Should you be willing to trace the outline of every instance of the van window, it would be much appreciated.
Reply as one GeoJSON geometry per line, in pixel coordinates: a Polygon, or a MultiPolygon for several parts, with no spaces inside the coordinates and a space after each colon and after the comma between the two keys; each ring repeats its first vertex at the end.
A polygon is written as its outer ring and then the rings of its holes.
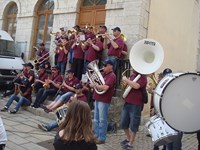
{"type": "Polygon", "coordinates": [[[8,56],[12,56],[19,57],[20,55],[21,54],[17,53],[15,46],[15,43],[12,41],[0,40],[0,55],[8,56]]]}

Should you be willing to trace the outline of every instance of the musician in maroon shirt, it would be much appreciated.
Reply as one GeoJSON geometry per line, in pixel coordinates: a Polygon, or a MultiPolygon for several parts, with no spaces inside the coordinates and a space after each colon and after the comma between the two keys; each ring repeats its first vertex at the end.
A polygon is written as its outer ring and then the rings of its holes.
{"type": "Polygon", "coordinates": [[[44,102],[49,95],[50,95],[54,96],[57,92],[57,91],[59,88],[62,82],[62,78],[60,74],[59,75],[59,70],[60,70],[58,66],[54,66],[53,68],[52,66],[52,74],[49,78],[45,80],[45,85],[44,83],[43,88],[41,88],[38,92],[36,96],[36,99],[33,105],[32,106],[32,107],[37,108],[44,102]]]}
{"type": "Polygon", "coordinates": [[[113,61],[108,59],[105,61],[104,62],[104,67],[102,76],[103,76],[105,83],[104,85],[98,85],[94,85],[96,90],[95,90],[93,95],[93,99],[95,99],[94,119],[94,133],[98,140],[98,141],[96,142],[100,144],[105,143],[106,139],[107,125],[108,112],[112,97],[114,93],[114,90],[116,82],[116,76],[113,71],[113,61]],[[102,93],[99,91],[104,91],[104,93],[102,93]]]}
{"type": "Polygon", "coordinates": [[[37,52],[37,63],[35,65],[37,71],[39,66],[39,65],[49,60],[49,53],[45,48],[45,44],[44,43],[40,43],[39,46],[39,48],[37,52]]]}
{"type": "Polygon", "coordinates": [[[134,72],[130,77],[130,79],[129,79],[125,76],[122,77],[122,81],[128,84],[131,88],[130,92],[127,95],[124,99],[125,101],[125,103],[121,114],[120,123],[121,128],[124,129],[125,135],[126,133],[126,139],[120,143],[126,149],[132,149],[134,140],[135,140],[136,134],[138,131],[140,123],[141,117],[141,111],[143,107],[144,103],[142,99],[142,90],[146,89],[147,79],[148,78],[144,75],[140,75],[142,76],[137,80],[139,81],[132,81],[140,74],[135,71],[134,72]]]}
{"type": "Polygon", "coordinates": [[[74,49],[74,53],[73,62],[72,68],[76,69],[75,70],[75,76],[80,80],[81,80],[83,71],[84,63],[84,46],[80,40],[80,36],[84,34],[83,33],[82,31],[76,36],[75,40],[76,39],[71,48],[74,49]]]}
{"type": "Polygon", "coordinates": [[[104,44],[104,49],[108,49],[108,54],[110,60],[111,58],[114,62],[114,70],[116,70],[117,65],[119,57],[121,56],[121,53],[124,47],[124,42],[121,36],[121,29],[119,27],[115,27],[113,30],[112,28],[113,32],[114,39],[111,38],[110,35],[106,34],[105,36],[103,46],[104,44]],[[107,44],[108,43],[110,44],[107,44]]]}
{"type": "Polygon", "coordinates": [[[35,93],[38,93],[39,89],[42,88],[43,88],[43,84],[44,84],[46,79],[48,78],[48,74],[46,72],[45,68],[45,64],[41,64],[39,67],[39,69],[38,73],[35,78],[35,81],[32,87],[33,87],[35,93]]]}
{"type": "Polygon", "coordinates": [[[99,36],[94,39],[93,40],[89,39],[87,41],[85,45],[86,45],[86,54],[85,71],[86,69],[88,64],[93,61],[96,60],[98,60],[99,64],[100,63],[103,50],[102,36],[99,36]]]}
{"type": "Polygon", "coordinates": [[[68,38],[64,38],[60,41],[62,41],[61,44],[61,46],[59,47],[57,47],[56,52],[58,55],[57,64],[60,68],[61,70],[60,72],[63,79],[64,77],[64,76],[66,68],[67,62],[68,48],[69,48],[68,45],[68,38]]]}

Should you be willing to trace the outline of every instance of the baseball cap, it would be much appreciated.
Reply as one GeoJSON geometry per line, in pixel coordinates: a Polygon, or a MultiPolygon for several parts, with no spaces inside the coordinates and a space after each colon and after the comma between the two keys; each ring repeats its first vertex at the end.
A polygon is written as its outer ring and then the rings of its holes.
{"type": "Polygon", "coordinates": [[[78,83],[75,87],[75,89],[82,89],[83,88],[82,84],[78,83]]]}
{"type": "Polygon", "coordinates": [[[167,69],[164,69],[162,74],[163,74],[164,77],[166,75],[172,73],[172,70],[170,68],[165,68],[167,69]]]}
{"type": "Polygon", "coordinates": [[[28,62],[26,66],[31,67],[32,70],[34,67],[32,64],[32,63],[29,62],[29,64],[28,62]]]}
{"type": "Polygon", "coordinates": [[[60,70],[60,67],[57,65],[56,65],[51,68],[54,69],[60,70]]]}
{"type": "Polygon", "coordinates": [[[45,64],[40,64],[39,68],[45,68],[45,64]]]}
{"type": "Polygon", "coordinates": [[[116,31],[122,32],[120,31],[122,30],[118,27],[116,27],[111,30],[116,31]]]}
{"type": "Polygon", "coordinates": [[[107,59],[102,63],[105,65],[109,64],[113,66],[114,64],[114,62],[112,60],[108,59],[107,59]]]}
{"type": "Polygon", "coordinates": [[[75,70],[73,68],[69,68],[71,69],[67,70],[68,74],[70,71],[71,73],[75,73],[75,70]]]}

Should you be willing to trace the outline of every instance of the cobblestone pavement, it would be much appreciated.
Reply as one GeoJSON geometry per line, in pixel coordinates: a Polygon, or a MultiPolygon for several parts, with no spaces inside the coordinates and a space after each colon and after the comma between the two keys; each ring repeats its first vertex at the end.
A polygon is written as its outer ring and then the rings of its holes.
{"type": "MultiPolygon", "coordinates": [[[[8,141],[6,145],[6,150],[48,150],[53,150],[52,142],[54,137],[56,133],[56,131],[49,132],[45,132],[40,130],[37,128],[37,124],[43,122],[47,123],[51,121],[51,119],[32,114],[26,110],[22,109],[16,114],[10,114],[7,112],[0,112],[0,116],[1,116],[8,135],[8,141]],[[45,141],[49,141],[44,146],[39,142],[41,142],[45,143],[45,141]]],[[[150,137],[147,137],[146,134],[148,133],[146,128],[143,123],[149,119],[144,117],[143,120],[142,124],[138,133],[135,141],[133,150],[149,150],[153,149],[153,144],[150,137]]],[[[120,150],[120,141],[124,140],[125,136],[123,131],[118,129],[117,133],[108,134],[108,137],[106,143],[101,145],[98,145],[98,150],[120,150]]],[[[196,134],[184,134],[182,141],[183,146],[183,150],[197,150],[197,145],[196,134]]],[[[1,99],[0,102],[0,107],[2,108],[5,104],[5,100],[1,99]]],[[[11,108],[14,106],[13,104],[11,108]]]]}

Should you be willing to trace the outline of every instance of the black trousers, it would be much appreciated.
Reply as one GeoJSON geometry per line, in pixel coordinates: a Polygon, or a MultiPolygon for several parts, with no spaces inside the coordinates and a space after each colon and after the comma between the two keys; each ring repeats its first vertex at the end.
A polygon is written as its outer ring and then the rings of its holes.
{"type": "Polygon", "coordinates": [[[84,60],[82,59],[74,58],[73,61],[72,68],[75,69],[75,75],[74,73],[75,77],[76,77],[80,80],[81,80],[83,71],[84,64],[84,60]]]}

